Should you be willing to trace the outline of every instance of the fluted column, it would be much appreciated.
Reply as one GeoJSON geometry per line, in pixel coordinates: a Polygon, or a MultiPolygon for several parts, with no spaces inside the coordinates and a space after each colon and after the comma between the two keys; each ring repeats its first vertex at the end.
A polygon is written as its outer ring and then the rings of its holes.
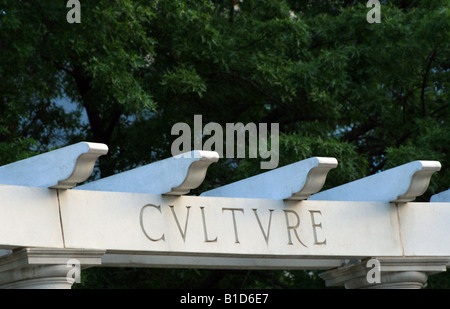
{"type": "Polygon", "coordinates": [[[24,248],[0,257],[0,288],[5,289],[70,289],[74,283],[80,279],[81,270],[91,266],[100,265],[104,251],[92,250],[43,249],[31,248],[24,248]]]}
{"type": "Polygon", "coordinates": [[[446,266],[449,260],[448,258],[376,258],[368,260],[364,260],[360,262],[352,263],[320,274],[320,277],[325,280],[327,286],[343,286],[348,289],[420,289],[424,287],[429,275],[440,272],[446,271],[446,266]]]}

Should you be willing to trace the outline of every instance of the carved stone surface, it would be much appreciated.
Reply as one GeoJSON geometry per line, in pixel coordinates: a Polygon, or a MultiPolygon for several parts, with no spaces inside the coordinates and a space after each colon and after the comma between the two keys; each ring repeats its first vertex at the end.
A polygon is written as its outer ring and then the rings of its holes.
{"type": "Polygon", "coordinates": [[[229,197],[248,198],[282,199],[301,200],[308,198],[311,194],[319,192],[322,187],[330,170],[337,167],[338,163],[335,158],[319,157],[314,157],[279,168],[230,184],[208,191],[202,193],[201,196],[229,197]]]}
{"type": "MultiPolygon", "coordinates": [[[[60,193],[61,212],[65,243],[67,248],[87,248],[169,255],[238,256],[256,257],[305,258],[313,257],[326,259],[332,257],[338,259],[348,256],[384,255],[391,256],[399,256],[403,255],[396,209],[395,205],[387,203],[329,202],[315,201],[290,201],[263,199],[244,199],[185,196],[175,197],[155,195],[69,190],[60,193]]],[[[198,264],[202,263],[198,257],[198,264]]]]}
{"type": "Polygon", "coordinates": [[[218,153],[210,151],[194,151],[187,157],[174,157],[143,166],[80,186],[75,189],[80,190],[111,191],[121,192],[159,194],[178,195],[186,194],[201,185],[206,175],[208,167],[213,163],[218,161],[219,157],[218,153]]]}
{"type": "Polygon", "coordinates": [[[328,200],[351,201],[367,201],[390,202],[407,202],[412,201],[418,196],[422,195],[428,187],[430,179],[433,174],[441,169],[441,164],[437,161],[414,161],[355,181],[312,195],[308,200],[328,200]]]}
{"type": "MultiPolygon", "coordinates": [[[[72,190],[59,190],[11,186],[0,186],[0,214],[0,248],[39,247],[119,251],[123,254],[143,254],[167,256],[186,256],[185,262],[202,264],[201,258],[190,260],[188,256],[229,257],[228,266],[240,257],[245,257],[248,265],[259,262],[251,258],[280,258],[280,264],[271,264],[278,268],[281,264],[288,268],[290,261],[297,260],[293,267],[300,268],[302,259],[306,260],[305,268],[311,266],[311,259],[331,260],[348,258],[357,259],[373,256],[411,257],[420,256],[450,256],[450,239],[448,235],[448,219],[450,215],[450,203],[404,203],[400,204],[375,202],[319,201],[294,201],[184,196],[168,196],[130,193],[72,190]]],[[[260,264],[270,265],[268,259],[260,264]]],[[[219,262],[208,260],[210,264],[219,262]]],[[[177,261],[173,258],[165,261],[177,261]]]]}
{"type": "Polygon", "coordinates": [[[0,167],[0,184],[23,186],[65,189],[71,188],[84,181],[91,175],[96,161],[101,155],[105,155],[108,151],[108,147],[103,144],[82,142],[77,144],[52,151],[0,167]]]}

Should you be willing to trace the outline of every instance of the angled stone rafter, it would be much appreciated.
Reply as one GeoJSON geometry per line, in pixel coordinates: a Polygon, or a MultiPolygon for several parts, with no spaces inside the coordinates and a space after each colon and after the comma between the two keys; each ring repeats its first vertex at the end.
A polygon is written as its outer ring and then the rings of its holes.
{"type": "Polygon", "coordinates": [[[91,175],[97,158],[108,153],[108,148],[105,144],[82,142],[69,146],[65,147],[0,167],[0,184],[36,187],[41,187],[57,189],[69,189],[86,180],[91,175]]]}
{"type": "Polygon", "coordinates": [[[174,195],[183,195],[200,186],[204,179],[208,168],[211,164],[217,162],[219,158],[219,153],[212,151],[200,151],[196,150],[189,153],[156,162],[124,172],[92,182],[85,184],[76,188],[79,190],[114,191],[118,192],[141,193],[174,195]]]}
{"type": "Polygon", "coordinates": [[[267,172],[227,185],[208,191],[202,193],[201,196],[229,197],[250,198],[284,199],[289,200],[304,200],[321,189],[326,179],[328,172],[333,168],[337,167],[338,163],[335,158],[323,157],[313,157],[267,172]]]}
{"type": "Polygon", "coordinates": [[[440,170],[442,165],[437,161],[414,161],[358,180],[325,191],[312,195],[308,200],[358,201],[391,202],[407,202],[412,201],[418,196],[422,195],[427,190],[432,174],[440,170]]]}
{"type": "Polygon", "coordinates": [[[450,202],[450,189],[447,190],[442,192],[441,192],[432,196],[431,195],[430,202],[450,202]]]}

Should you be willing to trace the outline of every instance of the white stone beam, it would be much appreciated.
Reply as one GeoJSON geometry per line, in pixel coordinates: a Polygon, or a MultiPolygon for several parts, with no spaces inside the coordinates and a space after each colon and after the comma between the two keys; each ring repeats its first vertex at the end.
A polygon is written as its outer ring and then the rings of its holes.
{"type": "Polygon", "coordinates": [[[228,256],[210,256],[180,255],[172,256],[159,254],[155,255],[149,254],[136,254],[124,252],[115,252],[105,254],[102,258],[102,267],[135,267],[158,268],[185,268],[208,269],[245,269],[260,270],[275,269],[284,270],[288,269],[319,270],[335,268],[342,265],[342,259],[304,258],[263,258],[240,256],[236,257],[228,256]]]}
{"type": "Polygon", "coordinates": [[[217,162],[219,158],[219,153],[212,151],[196,151],[189,152],[189,155],[177,156],[143,166],[102,179],[85,184],[76,188],[77,190],[105,191],[156,194],[180,195],[188,194],[192,190],[200,186],[204,179],[208,168],[211,164],[217,162]]]}
{"type": "Polygon", "coordinates": [[[450,202],[450,189],[447,190],[434,195],[431,197],[430,202],[450,202]]]}
{"type": "Polygon", "coordinates": [[[16,162],[0,167],[0,184],[6,185],[10,185],[51,188],[58,189],[69,189],[84,181],[91,175],[96,161],[101,155],[105,155],[108,151],[108,147],[103,144],[83,142],[77,144],[65,147],[16,162]]]}
{"type": "Polygon", "coordinates": [[[337,167],[338,163],[335,158],[321,157],[314,157],[279,168],[239,181],[208,191],[202,193],[201,196],[228,197],[251,198],[277,199],[298,200],[304,200],[321,189],[326,179],[327,174],[330,169],[337,167]]]}
{"type": "MultiPolygon", "coordinates": [[[[260,259],[284,259],[276,266],[302,267],[301,262],[293,263],[295,259],[348,259],[352,260],[374,257],[450,257],[450,242],[449,233],[450,203],[405,203],[398,207],[394,203],[382,202],[317,201],[293,201],[266,199],[178,196],[73,190],[61,190],[1,185],[0,193],[0,249],[37,248],[103,250],[109,253],[159,256],[148,261],[139,258],[136,264],[168,265],[179,262],[175,256],[186,256],[180,263],[187,266],[203,265],[202,257],[206,257],[209,266],[230,265],[269,265],[271,260],[258,261],[260,259]],[[239,258],[248,258],[245,263],[240,263],[239,258]],[[161,256],[174,256],[165,259],[161,256]],[[219,257],[213,260],[208,257],[219,257]]],[[[125,260],[119,259],[115,263],[119,264],[125,260]]]]}
{"type": "Polygon", "coordinates": [[[312,195],[308,200],[358,201],[391,202],[406,202],[413,201],[416,197],[421,195],[427,190],[432,174],[440,170],[442,165],[437,161],[414,161],[355,181],[312,195]]]}
{"type": "MultiPolygon", "coordinates": [[[[43,188],[16,186],[0,185],[0,249],[15,249],[19,247],[46,247],[50,248],[55,247],[59,248],[63,246],[63,231],[61,226],[58,197],[56,190],[43,188]]],[[[0,256],[10,253],[8,251],[0,250],[0,256]]]]}

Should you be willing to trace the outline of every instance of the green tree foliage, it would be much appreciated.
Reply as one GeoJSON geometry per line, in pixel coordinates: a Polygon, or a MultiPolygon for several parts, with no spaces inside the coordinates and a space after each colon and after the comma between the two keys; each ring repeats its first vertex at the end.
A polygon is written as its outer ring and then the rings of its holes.
{"type": "MultiPolygon", "coordinates": [[[[449,82],[450,58],[450,8],[448,0],[411,0],[381,1],[381,24],[366,22],[367,7],[365,1],[341,0],[159,0],[82,0],[80,24],[68,24],[65,18],[68,10],[63,1],[32,1],[0,0],[0,163],[5,164],[60,145],[85,140],[107,143],[111,152],[100,161],[100,173],[104,176],[169,157],[171,142],[177,137],[169,135],[172,125],[178,122],[192,123],[194,114],[202,114],[204,123],[280,123],[280,166],[314,156],[332,156],[338,159],[339,167],[330,172],[325,186],[331,187],[417,159],[440,160],[443,170],[431,178],[430,188],[420,200],[428,200],[430,195],[447,189],[450,182],[449,82]],[[63,96],[78,105],[78,110],[68,112],[56,103],[63,96]],[[86,112],[88,123],[82,123],[81,112],[86,112]]],[[[237,287],[324,287],[316,274],[302,271],[237,271],[233,272],[193,270],[94,269],[87,272],[83,287],[237,287]]],[[[224,159],[211,167],[204,185],[194,193],[260,173],[258,159],[224,159]]],[[[445,273],[436,282],[430,277],[430,287],[450,285],[445,273]]]]}

